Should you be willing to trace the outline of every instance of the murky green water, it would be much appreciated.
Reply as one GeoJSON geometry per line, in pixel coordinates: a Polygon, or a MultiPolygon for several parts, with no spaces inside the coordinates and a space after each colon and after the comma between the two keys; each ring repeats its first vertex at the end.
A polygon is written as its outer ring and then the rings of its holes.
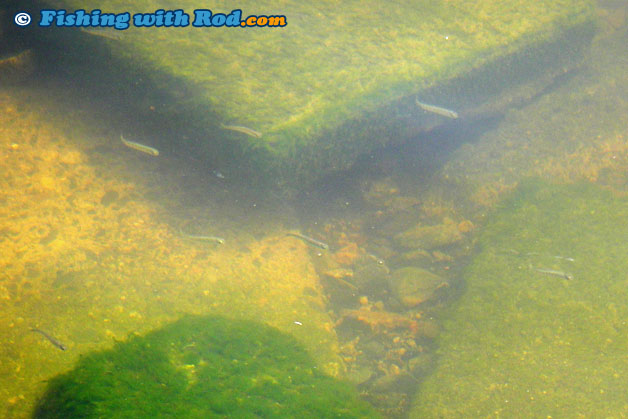
{"type": "MultiPolygon", "coordinates": [[[[625,382],[627,251],[628,175],[628,77],[625,72],[628,11],[622,2],[574,0],[528,3],[484,1],[475,2],[401,2],[398,6],[381,4],[255,5],[293,18],[287,28],[222,31],[137,29],[113,37],[78,31],[20,30],[12,21],[17,4],[0,9],[0,53],[0,338],[0,416],[11,417],[126,416],[145,416],[378,417],[620,417],[626,415],[625,382]]],[[[167,7],[147,0],[140,7],[167,7]]],[[[231,8],[221,1],[212,8],[231,8]]]]}

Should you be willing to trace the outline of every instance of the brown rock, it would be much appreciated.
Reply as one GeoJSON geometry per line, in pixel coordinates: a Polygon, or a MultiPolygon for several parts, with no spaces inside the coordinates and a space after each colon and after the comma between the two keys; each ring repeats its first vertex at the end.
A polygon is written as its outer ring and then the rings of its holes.
{"type": "Polygon", "coordinates": [[[334,269],[330,269],[323,274],[334,279],[341,279],[352,278],[353,276],[353,272],[351,269],[338,268],[334,269]]]}
{"type": "Polygon", "coordinates": [[[432,262],[432,257],[428,251],[421,249],[413,249],[412,251],[406,252],[401,255],[401,260],[407,262],[417,262],[415,264],[423,265],[428,264],[432,262]]]}
{"type": "Polygon", "coordinates": [[[475,229],[474,225],[471,221],[467,220],[462,220],[458,225],[458,230],[462,233],[466,233],[471,231],[475,229]]]}
{"type": "Polygon", "coordinates": [[[432,226],[427,226],[418,224],[406,231],[398,234],[394,238],[396,243],[400,246],[410,249],[423,249],[428,250],[452,244],[461,240],[462,236],[456,224],[449,223],[432,226]]]}
{"type": "Polygon", "coordinates": [[[444,286],[449,286],[446,280],[424,269],[413,267],[407,267],[396,270],[392,274],[390,280],[391,290],[398,300],[406,307],[414,307],[428,300],[433,297],[436,290],[444,286]]]}
{"type": "Polygon", "coordinates": [[[435,339],[438,335],[440,331],[440,327],[439,327],[438,323],[432,320],[417,320],[417,335],[422,336],[429,339],[435,339]]]}
{"type": "Polygon", "coordinates": [[[360,250],[357,244],[353,242],[351,242],[346,245],[333,254],[333,258],[338,264],[346,266],[353,265],[355,261],[360,255],[360,250]]]}

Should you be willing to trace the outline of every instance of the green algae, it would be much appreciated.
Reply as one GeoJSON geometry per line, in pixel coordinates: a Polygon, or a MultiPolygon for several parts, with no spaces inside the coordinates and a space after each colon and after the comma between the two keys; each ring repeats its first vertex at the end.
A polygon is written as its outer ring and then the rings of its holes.
{"type": "Polygon", "coordinates": [[[176,322],[144,336],[134,336],[125,342],[118,342],[113,349],[85,355],[73,370],[50,380],[46,393],[36,408],[35,417],[45,418],[90,417],[301,417],[378,417],[376,413],[367,403],[360,400],[351,386],[323,374],[294,338],[275,329],[252,321],[232,320],[215,316],[188,316],[176,322]]]}
{"type": "Polygon", "coordinates": [[[615,196],[592,185],[553,186],[533,180],[523,184],[493,215],[480,239],[481,250],[470,265],[465,275],[467,289],[444,323],[444,331],[440,339],[440,363],[418,393],[413,410],[414,417],[605,417],[626,415],[628,408],[625,402],[625,378],[628,373],[625,348],[628,344],[626,275],[628,264],[625,254],[628,250],[627,232],[628,199],[615,196]],[[571,281],[537,272],[535,267],[572,272],[574,277],[571,281]]]}
{"type": "MultiPolygon", "coordinates": [[[[298,2],[239,2],[243,14],[286,14],[289,25],[281,28],[130,28],[120,42],[106,41],[117,58],[134,63],[165,90],[172,89],[172,78],[185,81],[189,94],[174,103],[168,104],[164,114],[194,114],[190,122],[212,138],[201,149],[214,155],[222,143],[237,144],[249,162],[284,179],[314,179],[334,170],[346,169],[359,156],[387,143],[405,138],[426,122],[414,103],[414,95],[462,110],[486,100],[473,94],[491,89],[499,90],[520,82],[521,71],[526,78],[544,72],[548,57],[560,62],[559,56],[578,56],[578,46],[565,47],[563,43],[540,53],[536,48],[561,37],[573,27],[590,34],[593,18],[591,3],[586,0],[575,0],[522,2],[518,1],[497,2],[486,0],[481,2],[463,1],[397,1],[393,7],[381,2],[344,2],[341,8],[331,1],[319,2],[315,6],[298,2]],[[242,125],[264,133],[260,139],[220,129],[220,123],[242,125]],[[465,77],[479,68],[500,68],[480,75],[482,82],[465,77]],[[521,51],[526,64],[500,61],[521,51]],[[490,74],[510,77],[498,83],[490,74]]],[[[128,3],[111,0],[103,2],[65,2],[88,10],[94,6],[108,12],[128,11],[128,3]]],[[[134,2],[132,13],[150,12],[164,5],[150,0],[134,2]]],[[[212,3],[212,11],[229,13],[232,8],[226,1],[212,3]]],[[[191,15],[197,5],[190,1],[182,1],[176,5],[191,15]]]]}

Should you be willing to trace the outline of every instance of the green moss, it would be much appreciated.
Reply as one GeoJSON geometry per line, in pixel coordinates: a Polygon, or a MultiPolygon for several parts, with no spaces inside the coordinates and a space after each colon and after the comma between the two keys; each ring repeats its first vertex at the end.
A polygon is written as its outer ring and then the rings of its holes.
{"type": "Polygon", "coordinates": [[[45,395],[37,406],[35,417],[44,418],[95,417],[199,417],[377,417],[376,413],[364,402],[358,399],[357,394],[349,385],[322,374],[309,356],[293,338],[273,328],[249,321],[233,320],[212,316],[189,316],[143,337],[135,336],[124,342],[117,343],[113,349],[87,355],[81,359],[75,369],[51,380],[45,395]]]}
{"type": "Polygon", "coordinates": [[[465,275],[467,289],[445,322],[440,342],[440,364],[418,394],[413,413],[418,417],[481,417],[492,416],[515,417],[607,417],[622,416],[628,413],[624,396],[628,366],[625,361],[625,349],[628,345],[628,331],[626,327],[628,290],[626,283],[628,238],[628,201],[591,185],[554,186],[531,180],[523,184],[491,218],[480,240],[481,252],[474,258],[465,275]],[[538,272],[537,268],[558,270],[573,274],[572,281],[538,272]]]}
{"type": "MultiPolygon", "coordinates": [[[[505,89],[521,82],[518,72],[526,72],[525,77],[539,77],[553,58],[559,68],[562,64],[560,56],[579,57],[580,42],[569,40],[541,53],[535,49],[562,37],[565,31],[575,28],[590,34],[593,14],[590,0],[484,1],[396,1],[393,7],[382,1],[344,1],[341,8],[333,1],[318,2],[316,6],[298,1],[285,1],[280,4],[244,1],[237,4],[244,14],[284,14],[289,24],[282,28],[132,28],[124,32],[124,40],[107,43],[117,57],[135,64],[166,91],[181,88],[173,79],[184,80],[189,94],[175,103],[167,104],[172,114],[195,113],[191,121],[212,140],[203,150],[214,156],[220,142],[237,143],[250,161],[267,170],[284,171],[282,178],[315,178],[333,170],[345,169],[361,154],[368,153],[379,145],[404,136],[408,125],[422,126],[421,113],[413,102],[416,95],[459,110],[480,105],[486,99],[473,94],[488,89],[505,89]],[[506,64],[500,60],[525,50],[525,62],[493,73],[512,76],[500,83],[489,75],[486,80],[474,80],[474,70],[506,64]],[[262,139],[220,129],[221,123],[247,126],[263,133],[262,139]]],[[[67,4],[86,9],[97,7],[108,12],[127,11],[129,3],[117,0],[80,2],[68,0],[67,4]]],[[[164,6],[153,0],[135,1],[132,12],[150,12],[164,6]]],[[[228,13],[233,9],[229,2],[217,1],[212,4],[212,11],[228,13]]],[[[191,15],[198,3],[188,0],[183,0],[176,5],[191,15]]]]}

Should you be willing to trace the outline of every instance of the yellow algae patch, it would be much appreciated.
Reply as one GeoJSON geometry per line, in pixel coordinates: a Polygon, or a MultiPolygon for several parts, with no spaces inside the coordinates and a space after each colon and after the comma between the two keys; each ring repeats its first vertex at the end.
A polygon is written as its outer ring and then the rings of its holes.
{"type": "MultiPolygon", "coordinates": [[[[337,342],[307,246],[281,234],[243,243],[238,231],[231,230],[224,245],[213,247],[183,238],[177,229],[165,224],[162,207],[142,197],[147,195],[143,175],[151,171],[131,155],[99,155],[99,159],[87,159],[86,154],[93,144],[76,144],[54,128],[53,122],[39,116],[30,103],[16,103],[15,99],[0,92],[0,216],[0,297],[4,305],[0,315],[0,336],[11,350],[0,356],[0,416],[28,416],[37,396],[51,377],[70,368],[81,354],[109,346],[132,333],[144,333],[177,319],[186,313],[203,314],[213,313],[259,321],[293,334],[329,374],[337,375],[344,370],[337,354],[337,342]],[[41,328],[68,347],[68,351],[59,351],[47,342],[28,333],[29,326],[41,328]]],[[[175,189],[166,178],[157,183],[166,190],[175,189]]]]}
{"type": "Polygon", "coordinates": [[[41,187],[48,190],[53,190],[56,188],[57,180],[51,176],[42,176],[39,180],[41,187]]]}
{"type": "Polygon", "coordinates": [[[67,150],[62,153],[59,157],[59,161],[62,163],[69,164],[77,164],[81,163],[83,159],[81,153],[75,150],[67,150]]]}

